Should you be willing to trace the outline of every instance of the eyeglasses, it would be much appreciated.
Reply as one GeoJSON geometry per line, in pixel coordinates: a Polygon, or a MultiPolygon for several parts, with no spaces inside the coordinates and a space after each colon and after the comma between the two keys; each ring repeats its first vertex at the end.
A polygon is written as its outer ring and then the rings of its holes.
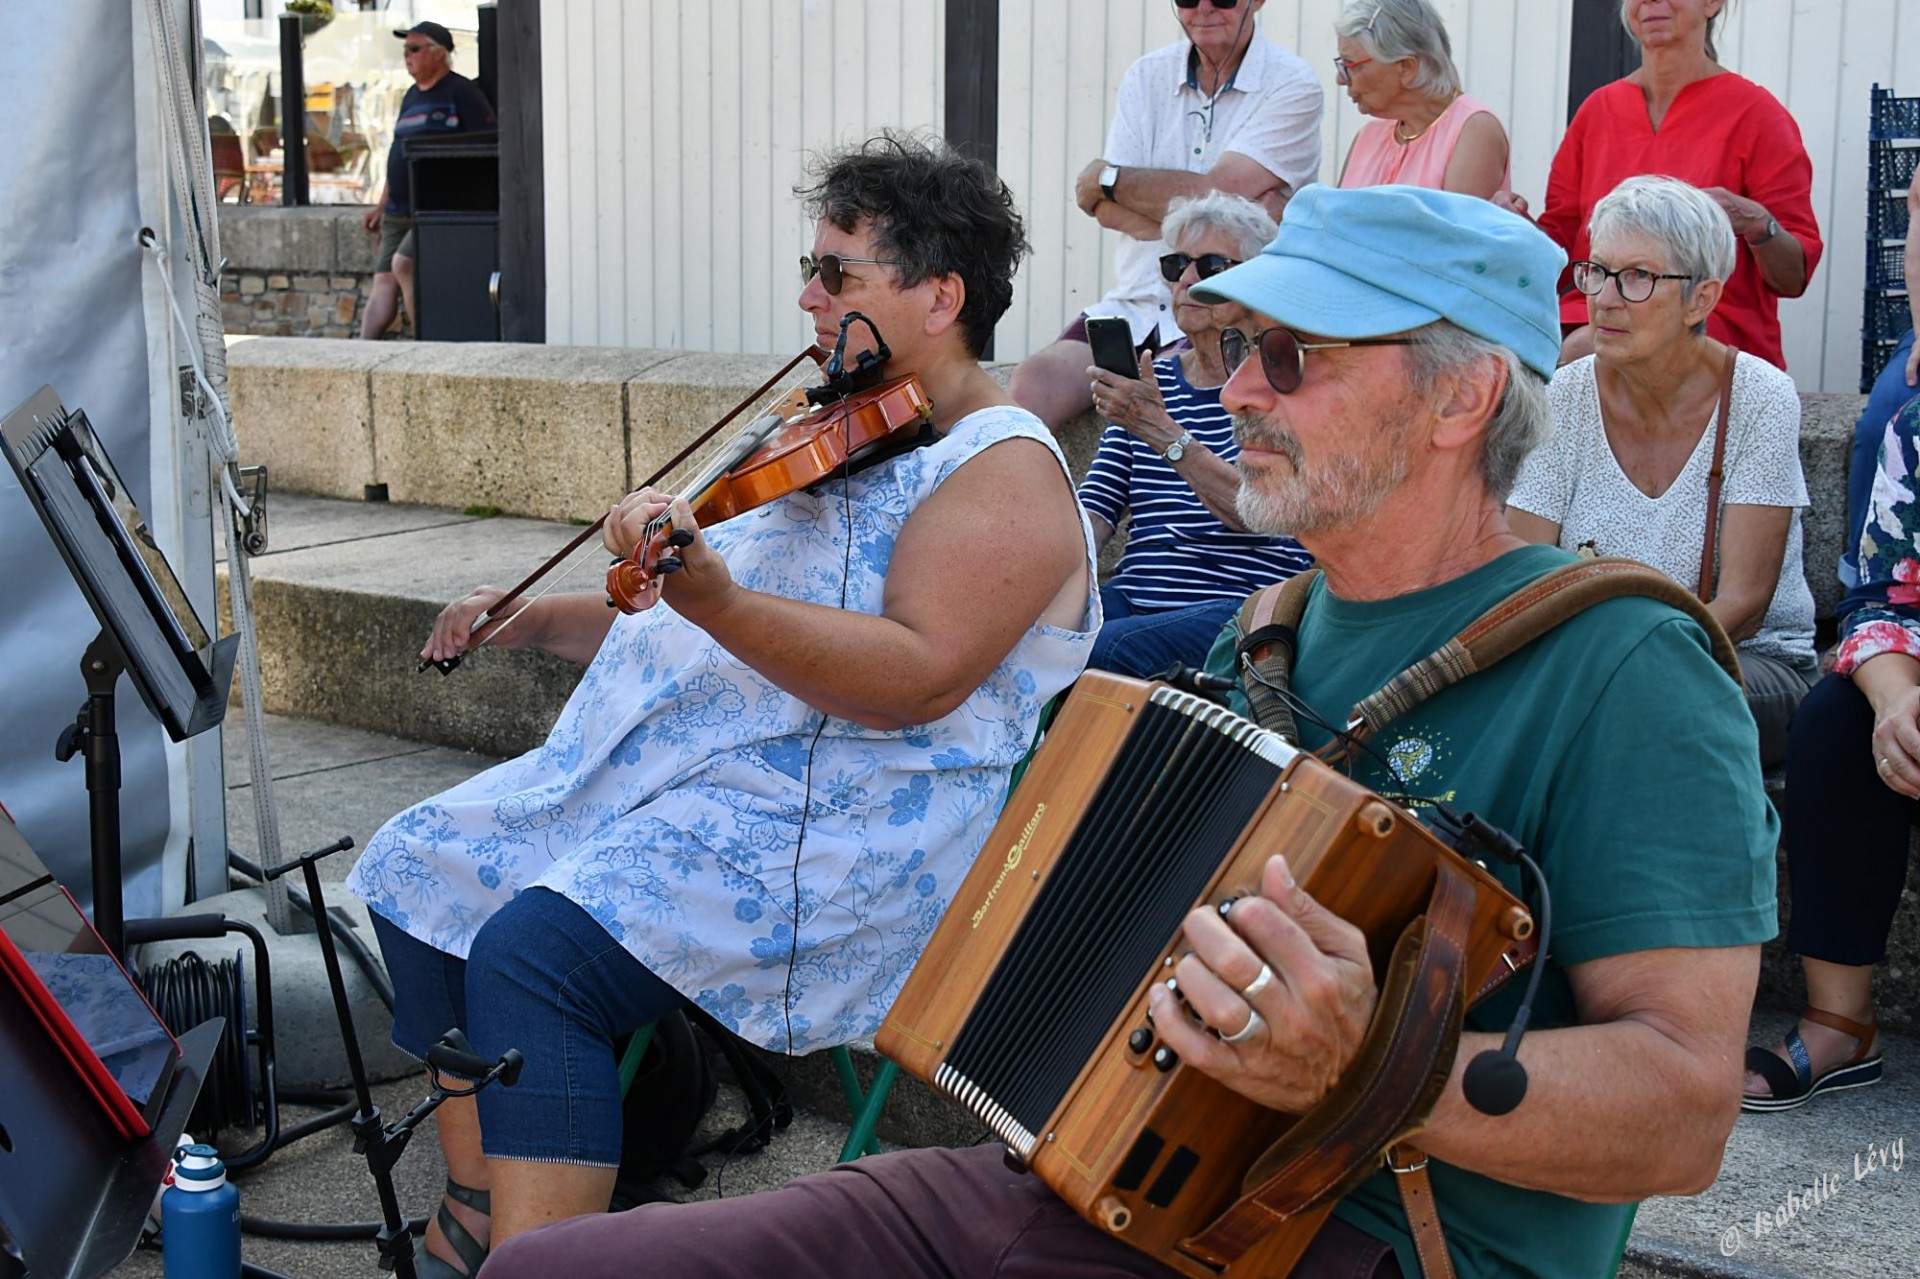
{"type": "Polygon", "coordinates": [[[1230,377],[1246,358],[1250,346],[1258,346],[1262,371],[1269,385],[1279,394],[1289,394],[1300,388],[1304,373],[1304,357],[1307,352],[1350,347],[1400,345],[1415,344],[1415,338],[1371,338],[1314,343],[1303,342],[1292,330],[1275,326],[1250,337],[1237,328],[1224,328],[1220,335],[1220,351],[1226,371],[1230,377]]]}
{"type": "Polygon", "coordinates": [[[408,54],[416,54],[424,52],[431,48],[436,47],[434,44],[428,43],[419,44],[409,43],[403,46],[404,52],[408,54]]]}
{"type": "Polygon", "coordinates": [[[832,296],[837,296],[842,289],[845,279],[843,268],[846,264],[869,264],[903,266],[907,264],[893,260],[867,259],[828,253],[816,258],[809,254],[802,254],[799,259],[803,285],[812,281],[818,275],[826,292],[832,296]]]}
{"type": "MultiPolygon", "coordinates": [[[[1218,10],[1230,10],[1236,8],[1239,0],[1211,0],[1214,8],[1218,10]]],[[[1177,7],[1183,9],[1194,9],[1198,8],[1200,0],[1174,0],[1177,7]]]]}
{"type": "Polygon", "coordinates": [[[1623,300],[1629,303],[1640,303],[1650,299],[1659,280],[1693,280],[1698,277],[1690,274],[1658,273],[1635,267],[1610,269],[1597,262],[1585,260],[1572,263],[1572,280],[1576,289],[1587,296],[1598,296],[1603,290],[1608,279],[1613,279],[1623,300]]]}
{"type": "Polygon", "coordinates": [[[1341,86],[1351,85],[1351,71],[1355,68],[1370,64],[1375,59],[1371,57],[1354,60],[1349,60],[1340,56],[1335,56],[1333,60],[1336,70],[1336,82],[1341,86]]]}
{"type": "Polygon", "coordinates": [[[1239,261],[1218,253],[1212,253],[1196,256],[1177,252],[1164,255],[1159,259],[1161,276],[1169,283],[1178,283],[1189,265],[1194,266],[1198,280],[1205,280],[1231,267],[1239,265],[1239,261]]]}

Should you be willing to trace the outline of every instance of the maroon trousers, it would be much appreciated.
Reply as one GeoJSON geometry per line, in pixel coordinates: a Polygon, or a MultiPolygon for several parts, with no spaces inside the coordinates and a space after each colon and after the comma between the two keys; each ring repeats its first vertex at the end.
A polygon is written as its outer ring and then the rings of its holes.
{"type": "MultiPolygon", "coordinates": [[[[796,1180],[779,1190],[737,1198],[686,1204],[650,1204],[619,1214],[575,1218],[508,1240],[487,1260],[481,1279],[619,1279],[712,1276],[716,1279],[908,1279],[1175,1279],[1177,1273],[1086,1223],[1034,1177],[1009,1171],[997,1143],[957,1150],[932,1147],[871,1157],[796,1180]]],[[[1330,1218],[1290,1279],[1400,1279],[1401,1272],[1387,1244],[1330,1218]]]]}

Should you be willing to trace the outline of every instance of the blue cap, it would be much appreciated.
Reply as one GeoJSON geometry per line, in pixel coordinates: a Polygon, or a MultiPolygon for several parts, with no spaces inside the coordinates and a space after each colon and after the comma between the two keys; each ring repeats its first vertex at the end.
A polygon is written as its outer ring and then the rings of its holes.
{"type": "Polygon", "coordinates": [[[1330,338],[1374,337],[1408,331],[1443,319],[1480,338],[1505,346],[1544,378],[1552,377],[1561,348],[1557,280],[1567,261],[1565,253],[1531,223],[1480,198],[1419,187],[1388,185],[1347,190],[1310,184],[1289,201],[1277,236],[1259,255],[1191,287],[1198,302],[1237,302],[1287,327],[1330,338]]]}

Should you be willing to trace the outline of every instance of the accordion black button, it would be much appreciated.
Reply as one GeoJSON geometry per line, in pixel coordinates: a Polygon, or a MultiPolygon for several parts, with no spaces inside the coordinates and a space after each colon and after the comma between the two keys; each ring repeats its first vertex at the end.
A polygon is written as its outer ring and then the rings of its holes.
{"type": "Polygon", "coordinates": [[[1153,1033],[1150,1028],[1143,1026],[1133,1030],[1128,1039],[1128,1048],[1129,1052],[1137,1055],[1146,1053],[1153,1043],[1153,1033]]]}
{"type": "Polygon", "coordinates": [[[1161,1071],[1168,1071],[1178,1064],[1177,1054],[1169,1048],[1163,1045],[1155,1051],[1152,1058],[1154,1066],[1161,1071]]]}

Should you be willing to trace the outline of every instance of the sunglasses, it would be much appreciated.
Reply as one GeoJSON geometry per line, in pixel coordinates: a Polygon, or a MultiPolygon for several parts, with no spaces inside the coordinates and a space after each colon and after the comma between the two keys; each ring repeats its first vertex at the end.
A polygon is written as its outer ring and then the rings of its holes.
{"type": "Polygon", "coordinates": [[[896,260],[867,259],[828,253],[816,258],[810,254],[802,254],[799,259],[803,285],[819,277],[825,291],[831,296],[838,296],[846,279],[843,269],[845,264],[906,265],[896,260]]]}
{"type": "MultiPolygon", "coordinates": [[[[1212,0],[1213,7],[1218,10],[1230,10],[1236,8],[1239,0],[1212,0]]],[[[1174,0],[1177,8],[1184,9],[1197,9],[1201,0],[1174,0]]]]}
{"type": "Polygon", "coordinates": [[[1393,338],[1373,338],[1310,343],[1304,342],[1291,330],[1275,326],[1250,336],[1236,328],[1222,329],[1220,336],[1220,347],[1223,363],[1229,376],[1243,363],[1251,346],[1257,346],[1264,376],[1274,391],[1280,394],[1289,394],[1299,389],[1303,379],[1305,354],[1309,352],[1351,347],[1401,345],[1412,345],[1417,340],[1409,337],[1393,338]]]}
{"type": "Polygon", "coordinates": [[[1162,278],[1169,283],[1178,283],[1189,265],[1194,266],[1198,280],[1205,280],[1233,266],[1239,265],[1239,261],[1218,253],[1210,253],[1197,256],[1176,252],[1161,256],[1159,262],[1162,278]]]}

